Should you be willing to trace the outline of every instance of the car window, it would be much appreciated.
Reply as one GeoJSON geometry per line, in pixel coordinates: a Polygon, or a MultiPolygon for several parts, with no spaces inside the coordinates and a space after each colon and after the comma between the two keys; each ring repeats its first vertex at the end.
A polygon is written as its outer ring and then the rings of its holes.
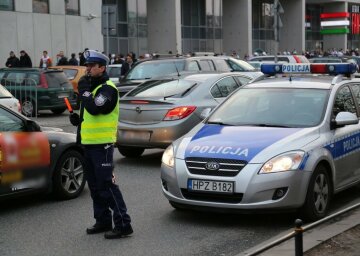
{"type": "Polygon", "coordinates": [[[78,72],[78,70],[74,69],[63,69],[63,71],[68,79],[71,80],[73,80],[76,76],[78,72]]]}
{"type": "Polygon", "coordinates": [[[23,131],[25,130],[24,123],[21,119],[13,115],[7,111],[1,108],[0,109],[0,132],[15,131],[23,131]]]}
{"type": "Polygon", "coordinates": [[[236,78],[241,85],[245,85],[245,84],[249,83],[249,82],[251,79],[247,77],[240,76],[236,76],[236,78]]]}
{"type": "Polygon", "coordinates": [[[197,61],[192,61],[190,62],[189,62],[188,66],[188,70],[191,71],[199,71],[200,69],[199,65],[197,61]]]}
{"type": "Polygon", "coordinates": [[[206,71],[213,71],[215,70],[214,63],[210,60],[200,60],[200,64],[201,70],[206,71]]]}
{"type": "Polygon", "coordinates": [[[27,83],[30,84],[31,84],[35,83],[36,85],[40,84],[40,75],[37,73],[29,73],[28,76],[27,80],[28,79],[27,83]]]}
{"type": "Polygon", "coordinates": [[[225,59],[214,59],[214,61],[216,65],[216,69],[219,71],[231,71],[232,67],[231,69],[230,67],[226,61],[225,59]]]}
{"type": "Polygon", "coordinates": [[[120,66],[118,67],[108,67],[108,72],[107,70],[109,77],[120,77],[121,75],[121,68],[120,66]]]}
{"type": "Polygon", "coordinates": [[[57,72],[45,72],[45,77],[46,77],[49,88],[58,88],[62,87],[67,88],[72,88],[72,86],[69,82],[69,81],[64,72],[60,71],[55,71],[57,72]]]}
{"type": "Polygon", "coordinates": [[[220,95],[215,88],[212,88],[211,92],[214,97],[217,98],[219,98],[218,94],[220,97],[226,97],[232,92],[238,88],[239,86],[236,82],[232,77],[226,77],[217,82],[216,85],[219,91],[220,91],[220,95]],[[218,95],[216,96],[213,95],[218,95]]]}
{"type": "Polygon", "coordinates": [[[248,63],[244,61],[231,58],[231,59],[226,60],[233,71],[253,71],[256,69],[248,63]]]}
{"type": "Polygon", "coordinates": [[[360,106],[360,85],[352,85],[351,87],[354,94],[354,96],[359,106],[360,106]]]}
{"type": "Polygon", "coordinates": [[[178,80],[158,80],[148,81],[141,84],[131,91],[125,96],[129,97],[171,97],[178,98],[184,96],[185,93],[193,88],[193,87],[198,84],[194,81],[180,79],[178,80]]]}
{"type": "Polygon", "coordinates": [[[334,117],[340,112],[347,112],[356,113],[356,109],[351,92],[348,86],[344,86],[337,92],[333,108],[333,113],[334,117]]]}
{"type": "Polygon", "coordinates": [[[7,82],[7,83],[12,84],[22,84],[24,81],[26,74],[27,73],[17,72],[9,72],[6,78],[7,82]]]}

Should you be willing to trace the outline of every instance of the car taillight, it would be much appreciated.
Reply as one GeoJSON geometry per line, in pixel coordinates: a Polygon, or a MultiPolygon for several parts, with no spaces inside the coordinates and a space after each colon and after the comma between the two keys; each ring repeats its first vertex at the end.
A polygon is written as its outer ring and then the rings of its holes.
{"type": "Polygon", "coordinates": [[[41,73],[40,76],[40,84],[37,86],[43,88],[48,88],[48,84],[46,79],[45,74],[41,73]]]}
{"type": "Polygon", "coordinates": [[[193,112],[195,111],[196,107],[197,106],[180,106],[182,107],[177,107],[169,110],[165,116],[163,120],[166,121],[177,120],[182,119],[188,116],[193,112]]]}

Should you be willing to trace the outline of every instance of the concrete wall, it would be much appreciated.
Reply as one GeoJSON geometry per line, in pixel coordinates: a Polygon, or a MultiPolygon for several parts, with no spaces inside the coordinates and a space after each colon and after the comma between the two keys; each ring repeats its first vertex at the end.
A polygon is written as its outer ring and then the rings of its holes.
{"type": "Polygon", "coordinates": [[[181,9],[180,0],[148,0],[147,9],[148,17],[148,48],[149,52],[168,53],[168,51],[172,51],[174,53],[181,53],[181,9]]]}
{"type": "Polygon", "coordinates": [[[65,1],[55,0],[49,0],[49,8],[50,14],[32,13],[32,0],[15,0],[15,11],[0,11],[0,67],[4,67],[10,51],[14,51],[17,57],[20,57],[20,50],[25,50],[30,56],[34,66],[38,66],[43,50],[47,50],[54,63],[56,63],[56,55],[60,50],[64,51],[67,57],[70,57],[71,53],[77,53],[84,50],[86,47],[103,51],[103,37],[101,33],[101,12],[102,0],[80,0],[80,16],[65,15],[65,1]],[[97,17],[90,20],[87,18],[90,13],[97,17]]]}
{"type": "Polygon", "coordinates": [[[243,58],[245,54],[250,54],[252,51],[252,0],[223,0],[223,51],[228,54],[232,54],[232,51],[236,51],[239,56],[243,58]]]}
{"type": "MultiPolygon", "coordinates": [[[[329,49],[335,48],[338,49],[346,49],[347,47],[347,34],[334,34],[332,35],[324,35],[323,38],[323,43],[324,43],[323,47],[325,51],[329,49]]],[[[345,2],[341,3],[337,2],[337,3],[326,4],[324,10],[324,12],[347,12],[348,10],[348,4],[345,2]]]]}
{"type": "Polygon", "coordinates": [[[298,54],[305,50],[305,15],[306,11],[305,4],[305,0],[287,1],[282,0],[281,4],[284,10],[284,13],[280,15],[283,25],[280,29],[280,36],[279,51],[281,52],[285,50],[291,51],[296,50],[298,54]]]}

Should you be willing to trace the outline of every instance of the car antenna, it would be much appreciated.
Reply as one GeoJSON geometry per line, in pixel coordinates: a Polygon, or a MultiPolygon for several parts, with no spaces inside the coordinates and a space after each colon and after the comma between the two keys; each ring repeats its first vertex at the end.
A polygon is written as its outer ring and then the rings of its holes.
{"type": "Polygon", "coordinates": [[[290,74],[289,79],[289,81],[292,82],[292,76],[290,74]]]}
{"type": "Polygon", "coordinates": [[[177,72],[178,77],[180,77],[180,74],[175,62],[174,60],[174,62],[175,68],[177,72]]]}

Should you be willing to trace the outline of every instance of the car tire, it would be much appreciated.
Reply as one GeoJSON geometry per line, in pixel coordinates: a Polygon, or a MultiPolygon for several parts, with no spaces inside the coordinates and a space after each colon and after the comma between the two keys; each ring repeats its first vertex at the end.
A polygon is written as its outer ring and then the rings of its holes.
{"type": "Polygon", "coordinates": [[[66,109],[67,108],[60,108],[56,109],[51,109],[51,110],[54,114],[59,115],[63,113],[66,109]]]}
{"type": "Polygon", "coordinates": [[[21,111],[23,115],[28,117],[32,117],[36,116],[36,103],[32,100],[28,98],[24,99],[23,99],[21,103],[21,111]]]}
{"type": "Polygon", "coordinates": [[[132,147],[122,146],[118,146],[118,150],[120,153],[122,155],[129,158],[135,158],[140,157],[143,153],[145,149],[144,148],[132,147]]]}
{"type": "Polygon", "coordinates": [[[301,213],[304,219],[308,221],[315,221],[324,217],[325,217],[328,211],[330,203],[332,196],[332,185],[327,169],[322,165],[316,166],[316,168],[310,180],[308,188],[305,202],[301,210],[301,213]]]}
{"type": "Polygon", "coordinates": [[[83,155],[79,152],[75,150],[68,150],[61,156],[57,162],[53,175],[53,191],[56,197],[63,200],[76,198],[83,191],[85,184],[84,169],[84,165],[85,161],[83,155]]]}

